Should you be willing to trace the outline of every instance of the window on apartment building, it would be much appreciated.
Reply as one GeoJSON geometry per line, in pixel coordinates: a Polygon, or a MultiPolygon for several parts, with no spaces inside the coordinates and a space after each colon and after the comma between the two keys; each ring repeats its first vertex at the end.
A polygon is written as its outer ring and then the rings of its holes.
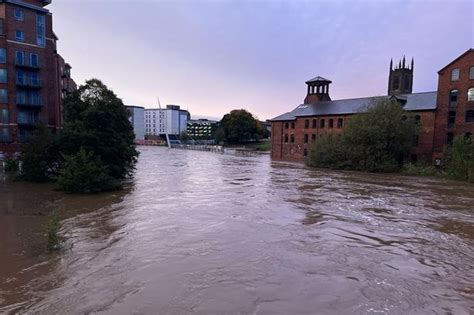
{"type": "Polygon", "coordinates": [[[6,49],[4,48],[0,48],[0,63],[6,63],[7,56],[6,55],[6,49]]]}
{"type": "Polygon", "coordinates": [[[40,86],[40,81],[38,73],[30,73],[30,81],[31,85],[36,86],[40,86]]]}
{"type": "Polygon", "coordinates": [[[35,91],[32,91],[29,96],[32,105],[41,105],[41,98],[39,92],[35,91]]]}
{"type": "Polygon", "coordinates": [[[8,103],[8,96],[7,89],[0,89],[0,103],[8,103]]]}
{"type": "Polygon", "coordinates": [[[23,51],[16,51],[15,58],[15,60],[16,64],[20,65],[24,65],[24,61],[25,61],[24,55],[25,55],[23,51]]]}
{"type": "Polygon", "coordinates": [[[292,133],[290,136],[290,143],[294,143],[295,141],[294,135],[292,133]]]}
{"type": "Polygon", "coordinates": [[[2,18],[0,18],[0,35],[4,35],[5,34],[4,29],[4,19],[2,18]]]}
{"type": "Polygon", "coordinates": [[[305,129],[309,128],[309,120],[305,120],[304,127],[305,129]]]}
{"type": "Polygon", "coordinates": [[[308,134],[305,134],[304,137],[304,143],[308,143],[309,142],[309,138],[308,134]]]}
{"type": "Polygon", "coordinates": [[[452,145],[454,137],[453,133],[449,132],[451,133],[447,133],[447,138],[446,143],[450,145],[451,143],[452,145]]]}
{"type": "Polygon", "coordinates": [[[307,157],[308,155],[308,150],[306,149],[304,149],[303,153],[304,157],[307,157]]]}
{"type": "Polygon", "coordinates": [[[471,66],[470,68],[469,75],[469,79],[474,80],[474,66],[471,66]]]}
{"type": "Polygon", "coordinates": [[[333,119],[329,119],[328,127],[331,128],[333,128],[333,119]]]}
{"type": "Polygon", "coordinates": [[[295,129],[295,122],[291,122],[291,129],[295,129]]]}
{"type": "Polygon", "coordinates": [[[41,14],[37,14],[36,21],[37,35],[37,39],[36,41],[38,46],[44,46],[45,44],[45,15],[41,14]]]}
{"type": "Polygon", "coordinates": [[[37,54],[31,53],[30,56],[30,66],[35,67],[39,67],[39,58],[37,54]]]}
{"type": "Polygon", "coordinates": [[[0,112],[0,123],[4,124],[8,124],[9,122],[9,117],[8,113],[9,115],[8,109],[2,109],[0,112]]]}
{"type": "Polygon", "coordinates": [[[289,124],[287,121],[285,124],[285,129],[288,129],[289,128],[289,124]]]}
{"type": "Polygon", "coordinates": [[[284,137],[284,142],[287,143],[288,143],[288,138],[289,140],[288,135],[289,134],[285,134],[284,137]]]}
{"type": "Polygon", "coordinates": [[[318,120],[314,119],[312,121],[312,127],[313,129],[317,128],[317,121],[318,120]]]}
{"type": "Polygon", "coordinates": [[[456,112],[454,111],[449,111],[448,116],[448,127],[449,129],[454,128],[455,124],[456,116],[456,112]]]}
{"type": "Polygon", "coordinates": [[[3,127],[1,130],[1,136],[0,138],[1,142],[5,143],[10,142],[9,131],[9,127],[3,127]]]}
{"type": "Polygon", "coordinates": [[[7,83],[7,69],[0,69],[0,83],[7,83]]]}
{"type": "Polygon", "coordinates": [[[26,79],[25,72],[21,70],[18,70],[16,74],[16,82],[20,84],[26,84],[26,79]]]}
{"type": "Polygon", "coordinates": [[[460,73],[460,69],[456,68],[457,69],[453,69],[451,73],[451,81],[455,81],[459,80],[460,73]]]}
{"type": "Polygon", "coordinates": [[[24,16],[23,11],[19,9],[15,9],[14,12],[14,14],[15,20],[20,21],[24,21],[24,16]]]}
{"type": "Polygon", "coordinates": [[[316,139],[316,134],[312,134],[311,139],[313,143],[316,139]]]}
{"type": "Polygon", "coordinates": [[[466,122],[474,122],[474,110],[468,110],[467,112],[466,110],[465,121],[466,122]]]}
{"type": "Polygon", "coordinates": [[[342,128],[343,126],[343,119],[341,118],[339,118],[337,122],[337,128],[342,128]]]}
{"type": "Polygon", "coordinates": [[[457,104],[458,94],[458,90],[451,90],[449,96],[449,104],[451,107],[455,107],[457,104]]]}
{"type": "Polygon", "coordinates": [[[24,32],[19,30],[16,30],[15,33],[15,38],[18,42],[19,41],[23,42],[24,40],[24,32]]]}
{"type": "Polygon", "coordinates": [[[320,128],[324,128],[325,126],[325,119],[320,119],[320,128]]]}
{"type": "Polygon", "coordinates": [[[473,88],[469,88],[468,90],[468,94],[467,99],[469,101],[474,101],[474,86],[473,88]]]}
{"type": "Polygon", "coordinates": [[[17,104],[22,105],[27,104],[27,97],[28,99],[27,92],[25,91],[17,91],[16,94],[17,104]]]}

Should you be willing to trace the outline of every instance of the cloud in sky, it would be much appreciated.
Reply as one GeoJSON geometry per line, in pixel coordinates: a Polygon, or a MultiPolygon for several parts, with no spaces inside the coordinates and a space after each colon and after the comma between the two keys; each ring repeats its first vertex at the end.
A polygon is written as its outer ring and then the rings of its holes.
{"type": "Polygon", "coordinates": [[[100,78],[128,104],[157,107],[157,95],[164,104],[180,104],[194,115],[219,117],[234,108],[246,108],[264,120],[288,111],[302,102],[306,91],[305,80],[318,75],[331,79],[330,95],[334,99],[386,94],[389,59],[397,60],[404,55],[415,58],[414,91],[428,91],[437,89],[437,71],[474,44],[473,16],[474,4],[470,1],[429,1],[424,0],[402,1],[393,0],[351,1],[278,1],[213,1],[93,0],[70,1],[56,0],[49,7],[53,14],[55,31],[59,38],[59,51],[73,67],[73,76],[79,84],[92,77],[100,78]]]}

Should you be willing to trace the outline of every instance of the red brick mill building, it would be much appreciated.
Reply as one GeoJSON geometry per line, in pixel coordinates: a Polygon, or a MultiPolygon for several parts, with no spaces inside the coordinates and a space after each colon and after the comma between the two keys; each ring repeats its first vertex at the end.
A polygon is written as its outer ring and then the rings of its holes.
{"type": "Polygon", "coordinates": [[[71,78],[70,73],[71,68],[57,52],[57,38],[53,31],[52,13],[45,7],[50,4],[52,0],[0,0],[0,157],[5,154],[19,151],[28,138],[37,123],[42,122],[54,130],[61,127],[62,111],[62,99],[77,87],[75,83],[71,78]]]}
{"type": "Polygon", "coordinates": [[[441,163],[445,146],[453,141],[456,136],[471,136],[474,132],[474,49],[471,48],[439,71],[438,90],[432,92],[412,93],[414,61],[407,63],[404,59],[394,66],[390,63],[388,90],[388,96],[381,96],[336,100],[331,100],[329,93],[330,80],[318,76],[306,82],[307,86],[307,95],[303,103],[290,112],[283,114],[272,119],[272,148],[271,155],[274,160],[297,161],[304,161],[315,139],[325,134],[333,134],[340,133],[351,116],[373,102],[382,99],[395,99],[406,110],[414,113],[416,119],[421,125],[421,129],[414,147],[409,158],[413,161],[423,160],[432,163],[441,163]]]}

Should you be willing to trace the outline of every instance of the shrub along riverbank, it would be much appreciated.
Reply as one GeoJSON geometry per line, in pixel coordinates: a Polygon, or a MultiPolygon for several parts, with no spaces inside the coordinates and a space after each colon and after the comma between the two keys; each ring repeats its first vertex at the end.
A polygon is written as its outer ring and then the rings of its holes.
{"type": "Polygon", "coordinates": [[[440,170],[422,163],[412,164],[404,162],[412,149],[420,129],[419,123],[411,113],[407,112],[396,102],[387,100],[372,104],[363,111],[351,117],[346,127],[340,135],[325,135],[317,139],[313,144],[306,162],[311,167],[372,172],[401,172],[412,175],[430,175],[441,174],[449,178],[474,182],[474,145],[471,139],[462,137],[456,138],[451,146],[447,148],[445,165],[440,170]]]}
{"type": "Polygon", "coordinates": [[[54,134],[46,126],[39,126],[26,147],[21,157],[23,167],[19,179],[36,182],[56,182],[59,189],[69,193],[93,193],[120,188],[120,180],[133,174],[139,151],[135,149],[133,128],[128,119],[128,112],[121,100],[99,80],[93,79],[88,81],[64,100],[64,122],[63,127],[58,133],[54,134]]]}

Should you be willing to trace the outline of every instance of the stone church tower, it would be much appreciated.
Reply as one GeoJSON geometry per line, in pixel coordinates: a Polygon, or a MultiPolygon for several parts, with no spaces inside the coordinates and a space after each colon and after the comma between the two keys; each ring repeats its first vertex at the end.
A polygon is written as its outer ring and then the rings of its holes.
{"type": "Polygon", "coordinates": [[[411,67],[408,65],[406,65],[405,58],[404,56],[403,59],[399,61],[398,68],[396,64],[394,69],[393,66],[393,60],[390,61],[389,79],[388,86],[388,95],[408,94],[412,94],[413,77],[414,61],[412,57],[411,63],[411,67]]]}

